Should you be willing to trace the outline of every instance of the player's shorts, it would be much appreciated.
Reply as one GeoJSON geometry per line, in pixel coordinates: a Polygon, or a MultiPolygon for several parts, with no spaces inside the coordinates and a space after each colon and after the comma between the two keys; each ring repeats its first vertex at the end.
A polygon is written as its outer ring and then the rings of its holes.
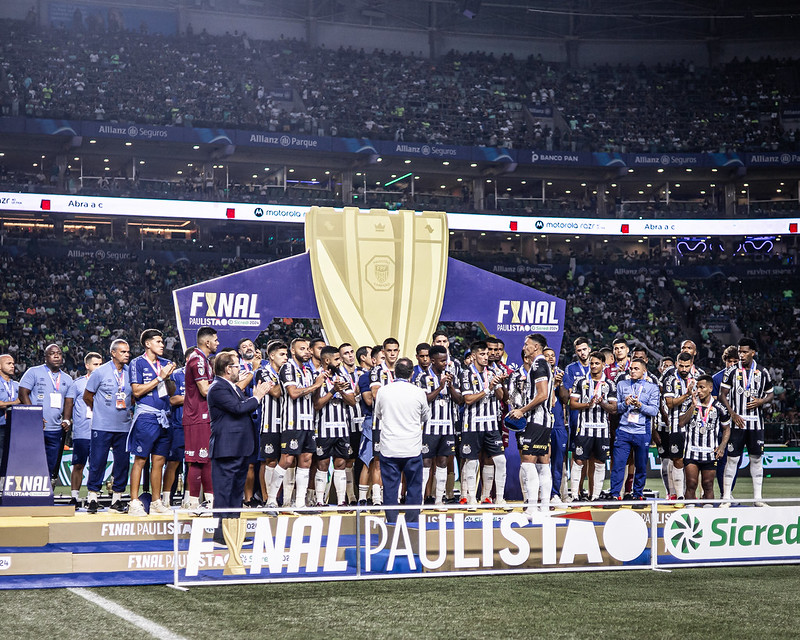
{"type": "Polygon", "coordinates": [[[529,422],[520,439],[522,445],[520,455],[541,456],[549,455],[552,428],[531,422],[529,422]]]}
{"type": "Polygon", "coordinates": [[[316,449],[316,443],[315,432],[311,430],[299,430],[289,429],[281,432],[281,453],[296,456],[305,453],[315,453],[316,449]]]}
{"type": "Polygon", "coordinates": [[[259,460],[262,461],[279,459],[281,455],[281,433],[268,432],[268,433],[260,433],[259,460]]]}
{"type": "Polygon", "coordinates": [[[423,434],[422,455],[423,459],[429,459],[439,457],[455,456],[455,435],[433,435],[423,434]]]}
{"type": "Polygon", "coordinates": [[[323,460],[332,458],[345,459],[349,459],[352,454],[352,448],[350,442],[350,435],[340,437],[316,438],[316,449],[315,453],[317,458],[323,460]]]}
{"type": "Polygon", "coordinates": [[[151,414],[140,414],[135,421],[127,438],[127,451],[138,457],[146,458],[152,455],[162,456],[166,457],[169,453],[172,436],[171,428],[163,428],[155,416],[151,414]]]}
{"type": "Polygon", "coordinates": [[[355,432],[351,432],[349,437],[350,447],[352,452],[348,459],[354,460],[358,457],[358,453],[360,448],[361,438],[361,432],[359,427],[359,431],[355,432]]]}
{"type": "Polygon", "coordinates": [[[610,436],[576,435],[574,441],[574,453],[575,459],[585,461],[591,458],[603,463],[607,461],[610,449],[610,436]]]}
{"type": "Polygon", "coordinates": [[[73,439],[72,446],[72,466],[80,466],[85,465],[88,460],[91,439],[73,439]]]}
{"type": "Polygon", "coordinates": [[[686,444],[686,436],[685,432],[679,433],[661,433],[663,454],[659,453],[663,459],[679,460],[683,458],[686,444]]]}
{"type": "Polygon", "coordinates": [[[717,467],[717,461],[713,460],[699,461],[688,458],[684,458],[684,468],[689,465],[693,465],[697,467],[701,471],[716,471],[717,467]]]}
{"type": "Polygon", "coordinates": [[[176,461],[183,462],[185,453],[184,444],[185,446],[184,430],[182,424],[175,424],[173,421],[172,426],[172,436],[170,445],[170,449],[167,456],[167,461],[176,461]]]}
{"type": "Polygon", "coordinates": [[[373,422],[372,431],[372,443],[373,453],[376,458],[380,450],[380,427],[376,428],[373,422]]]}
{"type": "Polygon", "coordinates": [[[765,433],[763,429],[753,430],[747,430],[739,428],[731,428],[730,438],[727,447],[728,456],[736,457],[740,457],[743,453],[746,444],[749,457],[759,457],[763,455],[765,433]]]}
{"type": "Polygon", "coordinates": [[[461,459],[472,460],[479,459],[481,452],[490,457],[504,454],[503,442],[500,430],[496,430],[478,432],[470,431],[462,432],[461,441],[461,446],[459,451],[461,459]]]}
{"type": "Polygon", "coordinates": [[[185,461],[192,463],[205,463],[210,462],[210,438],[211,434],[210,423],[206,422],[184,424],[185,452],[185,461]]]}

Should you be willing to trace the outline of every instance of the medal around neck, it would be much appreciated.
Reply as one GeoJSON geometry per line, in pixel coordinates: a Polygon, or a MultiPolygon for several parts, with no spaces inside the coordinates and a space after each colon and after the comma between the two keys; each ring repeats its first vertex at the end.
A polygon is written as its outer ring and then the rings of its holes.
{"type": "Polygon", "coordinates": [[[312,207],[306,218],[306,238],[309,251],[314,290],[321,320],[330,343],[377,344],[390,336],[396,338],[403,347],[425,341],[435,330],[442,308],[447,272],[449,234],[446,214],[441,212],[424,212],[375,210],[363,211],[351,206],[342,209],[312,207]]]}

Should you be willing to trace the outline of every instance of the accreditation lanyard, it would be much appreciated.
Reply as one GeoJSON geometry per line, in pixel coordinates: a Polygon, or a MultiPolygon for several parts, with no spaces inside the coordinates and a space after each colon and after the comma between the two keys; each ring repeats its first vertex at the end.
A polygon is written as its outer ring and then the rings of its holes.
{"type": "Polygon", "coordinates": [[[160,378],[160,372],[162,368],[159,360],[157,356],[155,362],[156,363],[151,363],[148,359],[147,361],[152,370],[156,373],[156,376],[160,378]]]}
{"type": "Polygon", "coordinates": [[[643,388],[643,385],[638,380],[636,383],[631,383],[631,395],[635,394],[634,398],[638,402],[643,388]],[[637,383],[638,385],[638,391],[637,388],[637,383]]]}
{"type": "Polygon", "coordinates": [[[5,378],[0,378],[1,379],[7,395],[7,400],[10,401],[16,399],[13,397],[14,393],[13,381],[9,380],[5,380],[5,378]]]}
{"type": "Polygon", "coordinates": [[[60,391],[61,374],[60,370],[57,376],[53,376],[52,372],[48,371],[52,384],[56,392],[60,391]]]}

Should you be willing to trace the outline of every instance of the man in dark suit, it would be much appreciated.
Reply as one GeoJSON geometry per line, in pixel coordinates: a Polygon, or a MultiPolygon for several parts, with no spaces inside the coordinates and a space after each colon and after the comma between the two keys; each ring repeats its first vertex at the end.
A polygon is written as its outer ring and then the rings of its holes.
{"type": "MultiPolygon", "coordinates": [[[[223,352],[214,360],[214,371],[216,378],[210,387],[207,395],[211,426],[210,451],[212,467],[212,479],[215,489],[215,508],[241,508],[249,460],[257,447],[252,415],[259,405],[260,401],[268,392],[273,384],[267,380],[254,387],[252,397],[246,397],[236,384],[239,380],[239,363],[235,353],[223,352]]],[[[219,513],[221,518],[239,518],[239,513],[219,513]]],[[[215,534],[215,541],[223,543],[219,528],[215,534]]]]}

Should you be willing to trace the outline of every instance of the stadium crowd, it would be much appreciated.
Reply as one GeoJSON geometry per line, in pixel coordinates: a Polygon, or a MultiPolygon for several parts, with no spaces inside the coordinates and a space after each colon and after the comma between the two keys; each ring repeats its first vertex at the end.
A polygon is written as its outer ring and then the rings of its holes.
{"type": "Polygon", "coordinates": [[[20,21],[2,21],[7,43],[0,54],[0,108],[3,115],[214,127],[248,128],[268,131],[437,143],[581,151],[668,152],[798,150],[798,130],[781,126],[781,109],[798,102],[799,89],[792,59],[734,60],[711,70],[683,62],[654,66],[595,66],[577,69],[531,57],[525,60],[477,52],[459,53],[452,51],[435,60],[385,51],[313,48],[298,40],[260,41],[239,33],[214,36],[206,33],[171,36],[83,28],[51,29],[20,21]],[[558,114],[551,127],[524,110],[552,106],[558,114]]]}

